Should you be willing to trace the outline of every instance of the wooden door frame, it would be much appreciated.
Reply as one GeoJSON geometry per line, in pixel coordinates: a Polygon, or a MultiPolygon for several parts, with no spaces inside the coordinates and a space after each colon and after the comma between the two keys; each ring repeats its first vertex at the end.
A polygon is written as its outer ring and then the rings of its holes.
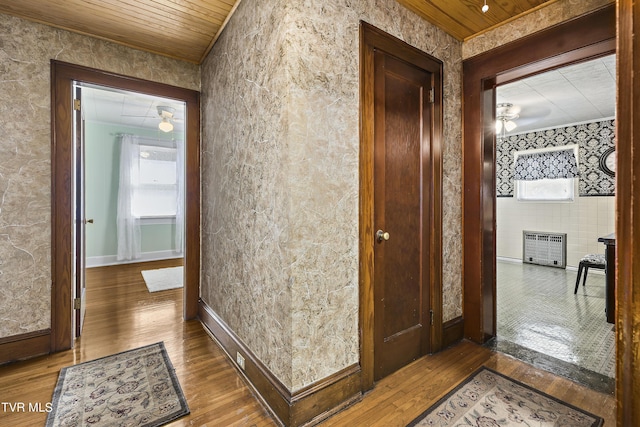
{"type": "Polygon", "coordinates": [[[617,63],[618,89],[617,96],[617,149],[616,196],[616,256],[617,261],[616,274],[616,324],[617,348],[616,372],[617,426],[640,425],[640,318],[640,230],[637,179],[640,175],[640,130],[637,124],[640,123],[640,84],[636,84],[640,75],[640,62],[636,59],[640,53],[640,41],[637,36],[640,29],[640,3],[628,0],[618,0],[617,5],[618,28],[617,63]]]}
{"type": "Polygon", "coordinates": [[[496,335],[496,240],[495,217],[496,192],[495,177],[495,86],[573,63],[614,53],[616,40],[615,9],[612,5],[534,34],[464,61],[463,66],[463,188],[463,303],[464,337],[481,344],[496,335]]]}
{"type": "Polygon", "coordinates": [[[71,231],[74,219],[71,214],[74,198],[72,191],[72,173],[74,166],[72,162],[72,89],[74,81],[89,83],[183,101],[186,103],[185,202],[185,251],[184,255],[185,277],[183,314],[185,319],[196,318],[198,310],[200,255],[200,99],[199,92],[53,60],[51,64],[52,146],[52,163],[51,214],[52,236],[51,331],[51,352],[73,348],[72,311],[73,282],[71,283],[72,252],[71,231]]]}
{"type": "Polygon", "coordinates": [[[434,314],[430,333],[431,339],[430,348],[433,353],[442,347],[442,157],[441,153],[442,135],[442,65],[440,61],[396,38],[362,21],[360,27],[360,106],[359,229],[359,289],[360,361],[362,373],[362,391],[369,390],[374,384],[374,237],[374,115],[374,67],[373,54],[376,49],[383,50],[391,55],[420,65],[435,76],[434,87],[435,95],[432,120],[433,132],[431,151],[431,169],[432,183],[430,194],[433,210],[429,226],[431,258],[430,263],[431,277],[430,308],[434,314]],[[435,70],[431,64],[435,60],[441,65],[435,70]]]}
{"type": "MultiPolygon", "coordinates": [[[[76,253],[81,253],[86,255],[86,205],[85,200],[86,196],[85,185],[85,123],[84,116],[81,109],[77,111],[72,109],[73,116],[72,121],[75,126],[74,150],[75,154],[74,174],[75,178],[74,182],[76,191],[74,204],[75,208],[75,230],[76,241],[75,243],[76,253]]],[[[84,321],[84,316],[86,308],[85,304],[86,288],[86,256],[82,256],[80,260],[75,259],[75,283],[71,283],[74,288],[75,298],[80,298],[82,308],[75,313],[75,324],[74,339],[81,335],[82,328],[84,321]]],[[[79,99],[82,104],[81,93],[81,88],[76,88],[72,95],[74,99],[79,99]]]]}

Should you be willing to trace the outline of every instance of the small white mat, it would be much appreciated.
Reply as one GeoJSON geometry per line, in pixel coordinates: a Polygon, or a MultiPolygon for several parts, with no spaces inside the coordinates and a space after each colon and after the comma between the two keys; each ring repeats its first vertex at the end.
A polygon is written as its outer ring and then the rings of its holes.
{"type": "Polygon", "coordinates": [[[154,292],[183,287],[183,266],[175,267],[150,270],[145,270],[141,272],[149,292],[154,292]]]}

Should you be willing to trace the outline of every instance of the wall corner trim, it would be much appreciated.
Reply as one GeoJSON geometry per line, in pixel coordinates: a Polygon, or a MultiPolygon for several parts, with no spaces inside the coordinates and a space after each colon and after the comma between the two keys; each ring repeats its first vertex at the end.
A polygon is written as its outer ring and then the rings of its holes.
{"type": "Polygon", "coordinates": [[[362,398],[361,387],[361,370],[358,364],[350,366],[300,390],[291,393],[262,363],[217,314],[204,301],[200,300],[198,316],[201,323],[223,349],[233,364],[281,423],[288,427],[313,425],[325,419],[362,398]],[[236,362],[236,353],[241,353],[245,360],[245,369],[241,369],[236,362]]]}

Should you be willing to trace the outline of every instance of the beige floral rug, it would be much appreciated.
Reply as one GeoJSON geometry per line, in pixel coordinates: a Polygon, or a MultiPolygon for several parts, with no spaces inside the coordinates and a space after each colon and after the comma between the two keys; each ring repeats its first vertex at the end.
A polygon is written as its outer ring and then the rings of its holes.
{"type": "Polygon", "coordinates": [[[407,427],[420,426],[471,426],[478,427],[531,426],[598,427],[604,424],[603,419],[559,400],[483,366],[430,408],[410,423],[407,427]]]}
{"type": "Polygon", "coordinates": [[[48,415],[46,426],[160,426],[190,413],[188,407],[163,343],[154,344],[72,366],[66,367],[61,370],[52,401],[52,410],[48,415]]]}

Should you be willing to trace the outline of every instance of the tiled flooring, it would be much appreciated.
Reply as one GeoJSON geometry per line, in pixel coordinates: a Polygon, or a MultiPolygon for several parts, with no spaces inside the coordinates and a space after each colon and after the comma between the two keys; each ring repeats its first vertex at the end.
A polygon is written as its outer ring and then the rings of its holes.
{"type": "Polygon", "coordinates": [[[564,375],[583,376],[590,378],[587,382],[603,383],[606,389],[615,383],[615,334],[612,324],[607,323],[605,317],[605,275],[590,271],[584,289],[581,284],[577,294],[573,293],[577,272],[558,268],[506,262],[498,260],[497,265],[497,341],[494,345],[500,350],[518,356],[526,356],[546,365],[555,365],[561,371],[575,371],[564,375]]]}

